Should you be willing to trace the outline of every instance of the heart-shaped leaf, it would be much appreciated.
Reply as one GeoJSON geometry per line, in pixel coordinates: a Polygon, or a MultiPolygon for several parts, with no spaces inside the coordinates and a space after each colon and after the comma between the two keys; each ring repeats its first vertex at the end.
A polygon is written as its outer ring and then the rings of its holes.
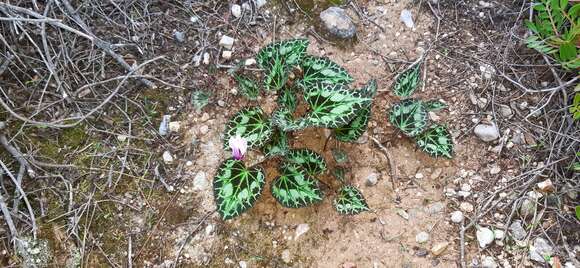
{"type": "Polygon", "coordinates": [[[420,67],[421,63],[417,63],[416,65],[408,69],[404,72],[397,76],[396,81],[394,85],[393,90],[396,95],[400,97],[408,97],[412,95],[418,87],[420,82],[420,67]]]}
{"type": "Polygon", "coordinates": [[[251,100],[256,100],[259,95],[260,91],[260,89],[258,83],[254,80],[250,78],[243,76],[239,75],[235,75],[234,77],[238,84],[239,89],[242,95],[251,100]]]}
{"type": "Polygon", "coordinates": [[[353,186],[349,185],[344,185],[339,191],[333,203],[334,207],[339,213],[351,215],[358,214],[364,211],[368,211],[369,208],[364,198],[358,189],[353,186]]]}
{"type": "Polygon", "coordinates": [[[217,206],[217,210],[224,220],[230,219],[239,215],[253,206],[255,202],[261,194],[265,184],[265,176],[263,170],[259,168],[247,169],[242,161],[232,159],[228,159],[222,163],[218,170],[213,182],[214,198],[217,206]]]}
{"type": "Polygon", "coordinates": [[[453,142],[451,136],[445,126],[435,125],[427,130],[416,138],[416,142],[420,149],[435,157],[443,156],[448,158],[452,158],[453,152],[453,142]]]}
{"type": "Polygon", "coordinates": [[[272,184],[271,191],[275,199],[282,205],[286,207],[293,208],[305,207],[322,200],[323,194],[318,185],[318,181],[315,179],[310,177],[301,166],[293,164],[287,164],[281,167],[281,175],[274,180],[272,184]]]}
{"type": "Polygon", "coordinates": [[[325,82],[320,82],[303,89],[304,93],[304,97],[310,108],[310,112],[301,120],[306,121],[306,125],[311,126],[333,128],[337,128],[348,124],[357,114],[360,110],[369,106],[372,100],[372,96],[369,91],[363,90],[354,91],[349,89],[345,84],[333,84],[325,82]]]}
{"type": "Polygon", "coordinates": [[[228,148],[228,142],[231,137],[238,135],[246,140],[249,149],[263,146],[270,138],[273,132],[271,124],[261,108],[257,107],[246,107],[241,110],[230,119],[226,126],[224,137],[224,148],[228,148]]]}
{"type": "Polygon", "coordinates": [[[292,69],[292,67],[298,65],[302,60],[306,54],[306,49],[309,43],[308,39],[291,39],[272,43],[261,49],[257,54],[256,59],[259,67],[265,70],[265,76],[264,81],[267,90],[277,90],[282,88],[286,84],[289,73],[292,69]]]}
{"type": "Polygon", "coordinates": [[[351,83],[353,79],[344,68],[332,61],[327,58],[321,57],[311,56],[307,55],[309,56],[305,56],[301,64],[301,67],[303,71],[303,76],[298,84],[303,88],[309,87],[311,85],[318,82],[327,82],[333,84],[342,83],[346,84],[351,83]]]}
{"type": "Polygon", "coordinates": [[[293,89],[288,87],[285,87],[284,89],[280,91],[277,101],[279,106],[282,108],[286,109],[292,113],[296,110],[297,104],[297,98],[295,93],[293,89]]]}
{"type": "Polygon", "coordinates": [[[269,142],[262,147],[262,151],[266,157],[281,156],[287,154],[290,149],[286,132],[279,129],[275,129],[271,138],[269,142]]]}
{"type": "Polygon", "coordinates": [[[426,127],[428,123],[428,119],[427,112],[424,105],[421,101],[413,99],[406,99],[397,104],[392,107],[389,115],[389,119],[391,123],[396,127],[400,129],[404,134],[410,137],[416,136],[423,131],[426,127]]]}
{"type": "Polygon", "coordinates": [[[272,118],[271,120],[273,125],[274,125],[283,131],[295,131],[304,129],[309,126],[307,121],[303,120],[296,120],[293,118],[293,114],[289,109],[285,108],[279,108],[272,114],[272,118]]]}
{"type": "MultiPolygon", "coordinates": [[[[347,124],[343,126],[336,128],[333,130],[335,138],[340,141],[347,142],[353,142],[359,139],[366,130],[367,128],[371,112],[372,102],[368,107],[364,107],[359,110],[353,120],[347,124]]],[[[371,80],[361,91],[365,92],[373,97],[376,95],[377,87],[376,80],[371,80]]]]}
{"type": "Polygon", "coordinates": [[[302,148],[304,149],[296,149],[290,150],[286,156],[286,160],[291,163],[299,165],[306,170],[307,173],[312,176],[320,174],[326,170],[326,164],[324,158],[319,154],[309,149],[302,148]]]}
{"type": "Polygon", "coordinates": [[[428,111],[435,111],[447,108],[447,105],[444,103],[440,101],[436,100],[431,100],[433,101],[429,101],[425,102],[425,107],[427,110],[428,111]]]}

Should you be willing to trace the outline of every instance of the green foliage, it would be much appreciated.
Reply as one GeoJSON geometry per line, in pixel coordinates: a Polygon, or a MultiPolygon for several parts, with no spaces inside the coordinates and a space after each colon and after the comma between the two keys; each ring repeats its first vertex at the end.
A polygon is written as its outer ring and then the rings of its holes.
{"type": "Polygon", "coordinates": [[[281,167],[281,175],[274,180],[271,187],[272,196],[282,205],[286,207],[293,208],[305,207],[314,203],[322,200],[323,194],[318,185],[318,181],[308,175],[306,171],[299,165],[293,164],[286,164],[281,167]]]}
{"type": "Polygon", "coordinates": [[[296,149],[290,150],[286,156],[286,160],[291,163],[297,164],[298,165],[305,169],[308,174],[313,176],[318,175],[322,173],[326,170],[326,163],[323,157],[319,154],[309,149],[304,148],[300,149],[296,149]]]}
{"type": "Polygon", "coordinates": [[[575,209],[576,218],[580,221],[580,206],[576,206],[575,209]]]}
{"type": "Polygon", "coordinates": [[[344,151],[340,149],[335,149],[337,148],[333,149],[332,148],[332,153],[333,157],[338,164],[346,163],[348,160],[348,154],[344,151]]]}
{"type": "Polygon", "coordinates": [[[567,0],[536,0],[533,9],[535,13],[534,20],[526,22],[526,26],[534,33],[526,39],[528,47],[553,57],[566,69],[573,70],[580,68],[580,61],[577,43],[580,37],[580,5],[569,4],[567,0]]]}
{"type": "Polygon", "coordinates": [[[308,121],[302,120],[294,120],[292,113],[289,109],[285,108],[278,108],[272,115],[272,124],[284,131],[293,131],[302,130],[309,126],[308,121]]]}
{"type": "Polygon", "coordinates": [[[431,155],[435,157],[443,156],[448,158],[452,158],[453,152],[453,142],[451,137],[445,126],[436,125],[422,133],[416,138],[416,142],[419,148],[431,155]]]}
{"type": "Polygon", "coordinates": [[[343,183],[345,182],[346,170],[344,168],[338,167],[332,171],[332,175],[340,182],[343,183]]]}
{"type": "Polygon", "coordinates": [[[413,99],[406,99],[393,106],[389,115],[389,119],[392,124],[399,129],[406,135],[410,137],[413,137],[419,134],[427,127],[428,121],[427,109],[425,107],[422,101],[413,99]]]}
{"type": "Polygon", "coordinates": [[[197,111],[201,111],[201,109],[207,105],[209,101],[210,93],[201,90],[197,90],[192,93],[192,96],[191,101],[193,106],[197,111]]]}
{"type": "Polygon", "coordinates": [[[271,138],[262,148],[262,152],[264,153],[266,157],[282,156],[288,153],[290,148],[289,146],[287,133],[279,129],[275,129],[271,138]]]}
{"type": "Polygon", "coordinates": [[[263,146],[271,137],[273,130],[271,124],[261,108],[257,107],[248,107],[241,110],[232,117],[227,124],[224,135],[224,147],[227,148],[229,144],[229,138],[238,135],[243,138],[245,138],[248,143],[248,148],[255,148],[263,146]]]}
{"type": "Polygon", "coordinates": [[[293,67],[298,65],[302,60],[306,54],[306,49],[310,42],[306,39],[292,39],[273,43],[266,46],[259,51],[256,57],[257,62],[260,68],[264,69],[265,73],[265,85],[267,90],[280,90],[287,82],[289,73],[293,67]]]}
{"type": "Polygon", "coordinates": [[[572,117],[576,120],[580,120],[580,92],[576,92],[574,96],[572,105],[569,108],[569,112],[574,116],[572,117]]]}
{"type": "Polygon", "coordinates": [[[222,163],[218,170],[213,182],[214,196],[218,208],[218,212],[225,221],[239,215],[253,206],[260,195],[265,184],[265,176],[263,170],[256,168],[250,169],[246,168],[242,161],[228,159],[222,163]]]}
{"type": "Polygon", "coordinates": [[[372,100],[372,95],[367,90],[356,91],[350,90],[345,84],[335,84],[324,82],[322,83],[316,83],[304,89],[304,97],[310,108],[310,112],[304,117],[305,124],[309,126],[335,128],[348,124],[357,114],[359,110],[369,106],[372,100]]]}
{"type": "MultiPolygon", "coordinates": [[[[370,119],[372,103],[369,104],[369,105],[360,109],[357,113],[353,120],[347,124],[343,126],[339,127],[333,129],[334,137],[338,140],[344,142],[353,142],[359,139],[366,130],[370,119]]],[[[363,94],[368,94],[372,97],[376,96],[377,86],[376,80],[371,80],[361,91],[366,92],[363,94]]]]}
{"type": "Polygon", "coordinates": [[[421,63],[419,62],[401,74],[397,76],[397,78],[394,85],[393,90],[396,96],[403,97],[409,97],[415,92],[419,85],[420,81],[420,72],[421,68],[420,67],[421,63]]]}
{"type": "Polygon", "coordinates": [[[291,113],[293,113],[296,109],[298,101],[295,92],[290,88],[286,87],[282,90],[281,90],[277,100],[279,107],[281,107],[285,109],[291,113]]]}
{"type": "Polygon", "coordinates": [[[353,186],[349,185],[344,185],[339,191],[333,203],[334,207],[339,213],[351,215],[358,214],[364,211],[368,211],[369,208],[364,198],[358,189],[353,186]]]}
{"type": "Polygon", "coordinates": [[[239,89],[242,95],[251,100],[256,100],[260,93],[260,88],[257,82],[254,80],[245,76],[235,75],[234,77],[238,84],[239,89]]]}
{"type": "Polygon", "coordinates": [[[427,111],[437,111],[442,109],[447,108],[447,105],[444,103],[437,100],[431,100],[433,101],[428,101],[424,104],[427,111]]]}
{"type": "Polygon", "coordinates": [[[304,89],[316,83],[323,82],[334,84],[346,84],[351,83],[353,79],[344,68],[340,66],[334,62],[324,57],[306,56],[301,64],[303,75],[302,79],[299,81],[299,85],[304,89]]]}

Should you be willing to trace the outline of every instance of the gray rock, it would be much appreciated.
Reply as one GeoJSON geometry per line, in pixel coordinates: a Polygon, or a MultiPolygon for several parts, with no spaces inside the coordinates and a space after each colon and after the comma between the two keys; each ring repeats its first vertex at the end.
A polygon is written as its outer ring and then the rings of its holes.
{"type": "Polygon", "coordinates": [[[451,215],[451,221],[455,223],[459,223],[463,221],[464,217],[462,212],[460,211],[454,211],[451,215]]]}
{"type": "Polygon", "coordinates": [[[305,223],[298,225],[295,231],[295,235],[294,239],[296,240],[301,236],[310,230],[309,224],[305,223]]]}
{"type": "Polygon", "coordinates": [[[492,231],[488,228],[479,228],[476,232],[476,236],[480,247],[483,248],[485,248],[494,241],[494,232],[492,231]]]}
{"type": "Polygon", "coordinates": [[[197,173],[193,180],[193,190],[200,191],[209,189],[210,185],[209,181],[207,180],[207,176],[205,172],[201,171],[197,173]]]}
{"type": "Polygon", "coordinates": [[[553,249],[551,245],[544,239],[539,237],[535,239],[534,243],[530,248],[529,250],[530,258],[535,261],[543,263],[545,262],[545,258],[550,257],[554,254],[553,249]]]}
{"type": "Polygon", "coordinates": [[[509,106],[505,105],[499,105],[499,109],[498,109],[500,114],[504,117],[508,118],[508,119],[512,117],[513,116],[513,112],[509,106]]]}
{"type": "Polygon", "coordinates": [[[184,33],[179,31],[175,31],[174,33],[174,37],[176,41],[180,42],[180,43],[185,41],[185,35],[184,33]]]}
{"type": "Polygon", "coordinates": [[[372,173],[368,175],[366,179],[366,185],[369,186],[373,186],[377,184],[378,183],[378,179],[380,175],[377,173],[372,173]]]}
{"type": "Polygon", "coordinates": [[[223,35],[220,40],[218,44],[228,50],[231,50],[233,46],[234,42],[235,39],[229,36],[225,35],[223,35]]]}
{"type": "Polygon", "coordinates": [[[267,1],[268,0],[254,0],[254,2],[256,6],[257,9],[258,7],[258,9],[265,5],[266,5],[267,1]]]}
{"type": "Polygon", "coordinates": [[[160,123],[158,131],[161,136],[166,136],[168,133],[169,129],[169,125],[171,117],[170,115],[164,115],[160,123]]]}
{"type": "Polygon", "coordinates": [[[482,268],[497,268],[498,266],[498,265],[493,257],[489,256],[486,256],[482,258],[482,268]]]}
{"type": "Polygon", "coordinates": [[[525,198],[522,202],[520,206],[520,212],[523,217],[533,216],[536,208],[534,201],[529,198],[525,198]]]}
{"type": "Polygon", "coordinates": [[[282,252],[281,257],[284,262],[285,263],[289,263],[291,262],[291,258],[290,251],[287,249],[282,252]]]}
{"type": "Polygon", "coordinates": [[[345,10],[337,7],[331,7],[320,13],[320,17],[326,29],[333,35],[340,38],[348,39],[354,37],[356,33],[356,27],[352,19],[348,15],[345,10]]]}
{"type": "Polygon", "coordinates": [[[425,232],[421,232],[416,235],[416,242],[420,243],[424,243],[428,241],[430,236],[429,235],[429,234],[425,232]]]}
{"type": "Polygon", "coordinates": [[[480,139],[486,142],[489,142],[497,139],[501,136],[500,135],[499,131],[496,125],[494,125],[480,124],[475,127],[474,132],[480,139]]]}
{"type": "Polygon", "coordinates": [[[440,213],[444,210],[445,206],[442,202],[436,202],[431,204],[424,210],[428,213],[432,215],[434,215],[440,213]]]}
{"type": "Polygon", "coordinates": [[[510,225],[509,229],[511,233],[513,238],[520,241],[524,239],[526,239],[525,238],[527,234],[525,230],[522,226],[521,221],[515,221],[510,225]]]}
{"type": "Polygon", "coordinates": [[[242,8],[241,6],[237,4],[233,4],[231,8],[231,12],[234,17],[239,18],[242,16],[242,8]]]}

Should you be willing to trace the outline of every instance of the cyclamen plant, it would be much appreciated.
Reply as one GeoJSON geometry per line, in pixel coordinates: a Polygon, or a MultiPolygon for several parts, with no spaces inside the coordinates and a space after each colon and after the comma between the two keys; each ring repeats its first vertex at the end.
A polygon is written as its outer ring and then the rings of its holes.
{"type": "MultiPolygon", "coordinates": [[[[218,211],[223,219],[231,219],[250,209],[260,196],[266,183],[265,171],[258,166],[247,167],[243,160],[245,150],[259,150],[268,158],[280,158],[279,175],[270,183],[270,192],[280,205],[290,208],[297,208],[309,206],[323,200],[324,195],[317,177],[327,171],[327,165],[322,155],[307,148],[291,148],[289,141],[292,132],[314,127],[331,129],[335,139],[342,142],[353,142],[360,138],[367,128],[373,101],[377,91],[377,82],[371,79],[362,89],[353,89],[349,86],[353,79],[344,68],[326,58],[305,54],[309,43],[308,39],[293,39],[272,43],[261,49],[255,58],[263,73],[263,88],[267,91],[275,91],[278,95],[277,107],[271,115],[266,114],[259,106],[246,107],[235,114],[227,123],[224,135],[225,149],[232,151],[232,157],[223,162],[219,168],[213,182],[214,195],[218,211]],[[299,101],[297,94],[301,96],[308,109],[302,117],[295,117],[299,101]]],[[[425,111],[439,105],[411,101],[412,105],[402,101],[399,109],[391,113],[392,121],[401,122],[397,126],[405,133],[417,135],[427,126],[425,111]]],[[[339,213],[353,215],[370,209],[361,193],[356,187],[343,183],[332,204],[339,213]]],[[[446,133],[445,129],[434,128],[423,133],[417,141],[420,147],[429,152],[451,157],[440,148],[443,143],[440,133],[446,133]]],[[[252,79],[237,74],[235,78],[242,94],[253,101],[260,93],[260,84],[252,79]]],[[[418,83],[418,75],[402,74],[398,81],[399,87],[396,91],[407,92],[409,97],[418,83]]]]}

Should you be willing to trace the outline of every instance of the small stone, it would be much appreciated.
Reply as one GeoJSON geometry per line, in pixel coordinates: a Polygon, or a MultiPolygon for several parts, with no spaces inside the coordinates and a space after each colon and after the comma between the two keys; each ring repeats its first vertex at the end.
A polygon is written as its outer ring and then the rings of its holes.
{"type": "Polygon", "coordinates": [[[228,60],[232,58],[232,51],[226,50],[225,49],[222,53],[222,58],[226,60],[228,60]]]}
{"type": "Polygon", "coordinates": [[[512,117],[513,116],[513,112],[509,106],[505,105],[499,105],[499,113],[504,117],[508,118],[508,119],[512,117]]]}
{"type": "Polygon", "coordinates": [[[463,221],[464,217],[462,212],[460,211],[454,211],[451,215],[451,221],[455,223],[461,223],[463,221]]]}
{"type": "Polygon", "coordinates": [[[377,184],[378,183],[378,179],[380,175],[377,173],[372,173],[368,175],[366,179],[366,185],[369,186],[373,186],[377,184]]]}
{"type": "Polygon", "coordinates": [[[169,123],[169,128],[170,132],[179,132],[181,126],[181,122],[179,121],[174,121],[169,123]]]}
{"type": "Polygon", "coordinates": [[[419,248],[415,253],[415,256],[420,257],[424,257],[428,255],[428,253],[427,249],[423,248],[419,248]]]}
{"type": "Polygon", "coordinates": [[[543,192],[548,193],[552,193],[556,191],[556,189],[554,185],[550,179],[548,179],[546,180],[541,182],[537,184],[538,188],[543,192]]]}
{"type": "Polygon", "coordinates": [[[441,168],[436,168],[430,176],[430,179],[434,180],[435,179],[439,178],[441,175],[443,171],[443,169],[441,168]]]}
{"type": "Polygon", "coordinates": [[[476,236],[480,247],[483,248],[487,247],[487,245],[491,244],[494,240],[494,232],[487,228],[479,228],[476,232],[476,236]]]}
{"type": "Polygon", "coordinates": [[[203,64],[205,65],[209,65],[210,61],[210,54],[207,52],[206,51],[203,55],[203,64]]]}
{"type": "Polygon", "coordinates": [[[485,256],[482,260],[482,268],[497,268],[498,266],[498,265],[493,257],[489,256],[485,256]]]}
{"type": "Polygon", "coordinates": [[[474,208],[474,207],[471,203],[467,202],[462,202],[460,205],[460,209],[465,212],[469,212],[467,213],[473,212],[474,208]]]}
{"type": "Polygon", "coordinates": [[[484,78],[487,79],[491,79],[494,74],[495,76],[496,71],[494,67],[488,64],[484,64],[486,63],[479,65],[480,71],[481,71],[484,78]]]}
{"type": "Polygon", "coordinates": [[[343,263],[341,267],[344,268],[357,268],[357,265],[355,263],[351,262],[347,262],[343,263]]]}
{"type": "Polygon", "coordinates": [[[494,231],[494,236],[496,240],[502,240],[505,236],[505,232],[502,230],[497,229],[495,230],[494,231]]]}
{"type": "Polygon", "coordinates": [[[530,198],[525,198],[522,202],[520,206],[520,214],[524,217],[533,216],[536,208],[535,205],[535,202],[530,198]]]}
{"type": "Polygon", "coordinates": [[[126,135],[121,135],[123,134],[117,136],[117,140],[120,142],[125,142],[128,138],[128,136],[126,135]]]}
{"type": "Polygon", "coordinates": [[[290,251],[287,249],[283,251],[282,250],[281,257],[284,263],[290,263],[291,261],[290,251]]]}
{"type": "Polygon", "coordinates": [[[193,190],[197,191],[201,191],[206,190],[210,188],[210,184],[208,180],[207,181],[207,176],[205,172],[201,171],[197,173],[193,180],[193,190]]]}
{"type": "Polygon", "coordinates": [[[536,238],[532,246],[530,246],[529,250],[530,258],[535,261],[543,263],[552,256],[554,252],[552,246],[544,239],[540,237],[536,238]]]}
{"type": "Polygon", "coordinates": [[[203,113],[200,119],[202,121],[200,122],[204,122],[208,120],[209,120],[210,117],[208,113],[203,113]]]}
{"type": "Polygon", "coordinates": [[[256,64],[256,60],[253,58],[249,58],[251,59],[246,59],[244,63],[245,65],[246,66],[250,66],[256,64]]]}
{"type": "Polygon", "coordinates": [[[416,173],[415,178],[418,179],[423,179],[424,177],[425,176],[421,173],[416,173]]]}
{"type": "Polygon", "coordinates": [[[186,164],[186,166],[190,167],[188,166],[193,166],[193,162],[191,161],[187,161],[186,164]]]}
{"type": "Polygon", "coordinates": [[[242,8],[241,6],[237,4],[233,4],[231,7],[231,12],[234,17],[239,18],[242,16],[242,8]]]}
{"type": "Polygon", "coordinates": [[[299,224],[296,229],[295,234],[295,235],[294,239],[296,240],[301,236],[307,232],[308,232],[310,228],[309,225],[310,224],[304,223],[303,224],[299,224]]]}
{"type": "Polygon", "coordinates": [[[462,191],[469,192],[471,191],[471,185],[470,185],[466,183],[464,183],[463,185],[462,183],[461,189],[462,191]]]}
{"type": "Polygon", "coordinates": [[[420,243],[424,243],[428,241],[429,239],[429,234],[425,232],[421,232],[416,235],[416,242],[422,244],[420,243]]]}
{"type": "Polygon", "coordinates": [[[409,215],[405,210],[401,209],[398,209],[397,208],[396,213],[404,219],[407,220],[409,220],[409,215]]]}
{"type": "Polygon", "coordinates": [[[480,124],[475,127],[474,132],[480,139],[486,142],[490,142],[499,138],[500,134],[498,129],[496,125],[494,125],[480,124]]]}
{"type": "Polygon", "coordinates": [[[431,215],[434,215],[440,213],[444,210],[445,206],[442,202],[437,202],[430,204],[425,211],[431,215]]]}
{"type": "Polygon", "coordinates": [[[254,2],[256,6],[257,9],[261,8],[262,6],[266,5],[267,1],[268,0],[254,0],[254,2]]]}
{"type": "Polygon", "coordinates": [[[233,46],[234,42],[234,38],[231,37],[226,35],[223,35],[220,40],[218,44],[228,50],[231,50],[233,46]]]}
{"type": "Polygon", "coordinates": [[[521,221],[517,220],[519,221],[515,221],[510,225],[509,229],[514,239],[520,241],[524,240],[527,235],[527,233],[523,227],[522,226],[521,221]]]}
{"type": "Polygon", "coordinates": [[[164,163],[169,164],[171,164],[174,160],[174,159],[172,155],[169,151],[165,151],[162,156],[164,163]]]}
{"type": "Polygon", "coordinates": [[[437,122],[440,120],[440,117],[435,113],[431,111],[429,111],[429,117],[432,121],[437,122]]]}
{"type": "Polygon", "coordinates": [[[436,244],[431,248],[431,252],[434,256],[438,256],[440,255],[445,251],[449,244],[448,242],[440,242],[436,244]]]}
{"type": "Polygon", "coordinates": [[[164,115],[160,123],[158,131],[160,136],[166,136],[168,133],[170,120],[171,116],[169,115],[164,115]]]}
{"type": "Polygon", "coordinates": [[[222,100],[218,100],[217,104],[219,105],[217,106],[224,107],[225,106],[225,102],[222,100]]]}
{"type": "Polygon", "coordinates": [[[197,16],[191,16],[190,18],[190,22],[193,23],[194,23],[198,22],[200,18],[197,16]]]}
{"type": "Polygon", "coordinates": [[[490,174],[492,175],[496,175],[500,173],[501,172],[501,168],[497,165],[493,165],[491,169],[490,170],[490,174]]]}
{"type": "Polygon", "coordinates": [[[403,9],[401,12],[400,17],[401,22],[403,22],[404,23],[406,27],[411,29],[415,28],[415,24],[414,24],[411,11],[407,9],[403,9]]]}
{"type": "Polygon", "coordinates": [[[203,135],[207,134],[209,131],[209,127],[206,125],[202,125],[199,130],[201,131],[199,132],[203,135]]]}
{"type": "Polygon", "coordinates": [[[185,34],[183,32],[179,31],[176,31],[172,34],[174,34],[174,37],[176,41],[180,42],[180,43],[185,41],[185,34]]]}
{"type": "Polygon", "coordinates": [[[344,9],[337,7],[331,7],[320,13],[320,17],[325,27],[329,32],[337,37],[345,39],[353,38],[356,33],[356,27],[352,19],[348,15],[344,9]]]}

